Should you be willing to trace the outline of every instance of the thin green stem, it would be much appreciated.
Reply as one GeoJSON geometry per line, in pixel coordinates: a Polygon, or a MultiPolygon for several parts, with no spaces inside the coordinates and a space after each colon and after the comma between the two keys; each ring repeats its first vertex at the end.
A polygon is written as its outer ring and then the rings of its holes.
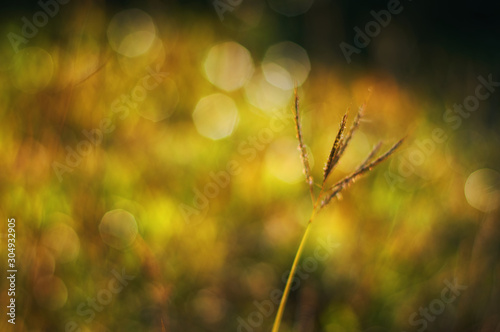
{"type": "Polygon", "coordinates": [[[307,240],[311,224],[314,217],[314,210],[308,223],[306,227],[305,231],[298,249],[291,269],[279,307],[275,321],[273,325],[272,332],[278,332],[284,310],[290,290],[293,278],[294,275],[307,240]]]}
{"type": "Polygon", "coordinates": [[[312,213],[303,235],[298,249],[289,275],[287,281],[283,295],[280,302],[277,315],[275,321],[273,325],[272,332],[278,332],[284,310],[290,290],[294,274],[296,270],[308,237],[311,225],[318,211],[317,206],[320,201],[322,194],[324,190],[324,181],[320,191],[320,192],[316,200],[315,200],[313,195],[313,202],[314,204],[312,213]]]}

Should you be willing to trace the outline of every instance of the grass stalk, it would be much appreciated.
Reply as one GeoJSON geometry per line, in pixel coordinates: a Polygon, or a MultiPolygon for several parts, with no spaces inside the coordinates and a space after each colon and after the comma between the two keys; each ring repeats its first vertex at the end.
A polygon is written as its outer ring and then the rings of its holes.
{"type": "Polygon", "coordinates": [[[311,225],[317,213],[333,199],[338,197],[339,194],[357,179],[370,171],[376,166],[385,160],[396,151],[403,142],[404,138],[400,140],[387,151],[379,157],[373,160],[375,156],[381,147],[381,143],[377,144],[370,153],[364,162],[352,173],[330,187],[325,187],[329,175],[342,156],[354,133],[358,128],[366,106],[366,102],[363,104],[355,118],[348,133],[344,137],[344,133],[346,126],[348,112],[343,116],[338,133],[335,139],[324,169],[323,178],[320,191],[316,200],[314,193],[314,183],[311,173],[307,152],[303,141],[302,128],[301,129],[297,86],[295,90],[294,116],[295,124],[301,157],[304,169],[304,174],[310,191],[312,202],[314,203],[312,213],[306,227],[292,265],[280,303],[276,317],[272,328],[272,332],[278,332],[281,322],[286,304],[290,291],[293,278],[309,235],[311,225]]]}
{"type": "Polygon", "coordinates": [[[285,307],[290,290],[293,278],[299,262],[308,237],[312,222],[312,218],[314,217],[314,210],[311,218],[308,222],[298,249],[295,256],[290,273],[288,277],[286,285],[283,293],[275,320],[272,330],[272,332],[278,332],[285,307]]]}

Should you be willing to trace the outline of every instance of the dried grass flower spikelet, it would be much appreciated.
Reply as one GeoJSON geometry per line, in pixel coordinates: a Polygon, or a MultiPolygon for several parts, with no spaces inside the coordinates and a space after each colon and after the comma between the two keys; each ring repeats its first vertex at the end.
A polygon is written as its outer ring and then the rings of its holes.
{"type": "Polygon", "coordinates": [[[294,260],[281,300],[273,327],[271,332],[278,332],[287,299],[295,272],[307,239],[312,221],[318,212],[335,198],[339,198],[342,192],[359,178],[366,174],[376,166],[385,160],[395,152],[403,142],[404,138],[401,139],[385,152],[375,159],[375,157],[381,148],[382,144],[381,141],[373,148],[366,158],[352,173],[326,188],[327,180],[347,148],[351,140],[353,135],[359,127],[362,118],[366,109],[367,101],[363,103],[355,117],[352,124],[344,136],[349,113],[348,108],[341,121],[338,132],[336,136],[323,170],[323,177],[320,191],[316,199],[314,192],[314,182],[311,172],[306,147],[303,140],[299,109],[299,100],[297,90],[295,86],[294,99],[294,114],[295,126],[299,147],[300,155],[302,160],[306,182],[308,185],[312,201],[314,205],[311,216],[307,224],[294,260]]]}

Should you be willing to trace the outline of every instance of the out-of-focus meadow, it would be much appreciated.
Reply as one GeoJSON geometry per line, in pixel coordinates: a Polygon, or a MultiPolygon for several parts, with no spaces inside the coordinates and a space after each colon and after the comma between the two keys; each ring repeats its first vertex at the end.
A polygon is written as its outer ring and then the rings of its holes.
{"type": "MultiPolygon", "coordinates": [[[[369,11],[386,9],[365,4],[359,8],[327,2],[242,1],[212,2],[206,6],[152,1],[123,7],[99,2],[47,2],[55,5],[44,10],[40,4],[6,8],[1,25],[0,62],[1,240],[1,331],[270,331],[295,252],[313,207],[301,166],[291,110],[295,83],[298,87],[304,137],[317,183],[345,109],[351,106],[351,119],[363,102],[369,99],[364,121],[333,175],[337,180],[354,170],[380,139],[386,148],[405,135],[407,139],[398,152],[355,184],[317,217],[296,275],[280,331],[500,331],[499,255],[500,231],[499,225],[500,183],[498,145],[500,78],[490,53],[478,54],[497,41],[477,37],[478,51],[462,48],[456,32],[448,40],[446,27],[431,26],[441,33],[410,25],[426,18],[411,20],[426,12],[425,3],[404,5],[404,10],[347,61],[338,43],[353,43],[354,29],[374,20],[369,11]],[[8,323],[7,228],[7,218],[15,218],[16,324],[8,323]]],[[[476,38],[464,35],[466,45],[476,38]]]]}

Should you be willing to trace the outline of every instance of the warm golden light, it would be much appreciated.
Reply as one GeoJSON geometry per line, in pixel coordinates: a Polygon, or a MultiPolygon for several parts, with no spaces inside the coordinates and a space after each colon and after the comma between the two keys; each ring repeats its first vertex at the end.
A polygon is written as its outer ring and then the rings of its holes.
{"type": "Polygon", "coordinates": [[[103,241],[108,245],[116,249],[122,250],[130,246],[134,241],[138,233],[138,225],[133,215],[125,210],[119,209],[107,212],[103,217],[99,226],[99,232],[103,241]]]}
{"type": "Polygon", "coordinates": [[[231,135],[238,120],[238,110],[236,105],[231,98],[223,94],[217,93],[200,99],[192,115],[194,123],[199,133],[203,136],[216,140],[224,138],[231,135]]]}
{"type": "Polygon", "coordinates": [[[205,58],[204,65],[205,74],[210,82],[221,89],[227,91],[232,91],[241,88],[253,74],[254,68],[252,58],[248,50],[241,45],[235,42],[225,42],[212,47],[205,58]]]}
{"type": "Polygon", "coordinates": [[[499,207],[500,203],[500,173],[494,170],[484,168],[471,173],[467,179],[464,190],[468,203],[473,207],[484,212],[489,212],[499,207]]]}
{"type": "Polygon", "coordinates": [[[136,57],[148,51],[152,44],[156,35],[156,27],[150,15],[139,9],[128,9],[130,10],[125,10],[115,15],[109,24],[107,34],[110,45],[117,53],[129,57],[136,57]]]}

